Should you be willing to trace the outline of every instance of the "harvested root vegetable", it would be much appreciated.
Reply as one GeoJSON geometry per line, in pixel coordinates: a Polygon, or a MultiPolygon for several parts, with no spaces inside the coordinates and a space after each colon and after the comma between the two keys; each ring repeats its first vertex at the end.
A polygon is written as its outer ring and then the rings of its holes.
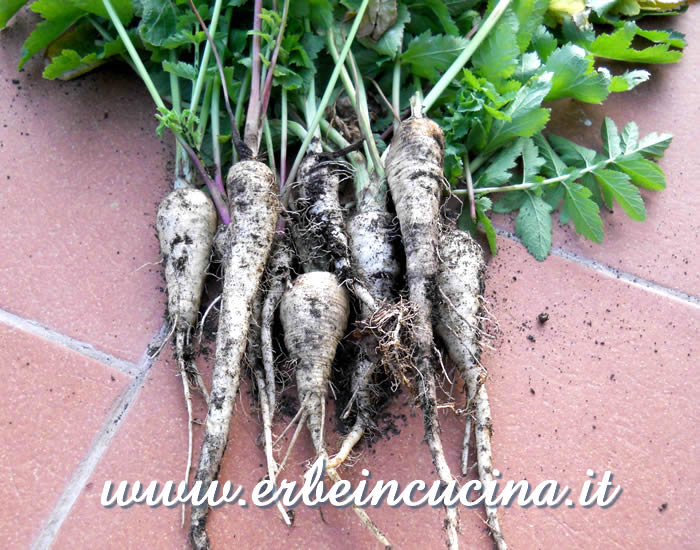
{"type": "MultiPolygon", "coordinates": [[[[443,173],[444,139],[442,130],[435,122],[422,116],[420,105],[412,104],[412,117],[401,123],[392,141],[386,164],[387,179],[398,217],[406,256],[406,275],[410,299],[415,309],[413,325],[414,360],[418,375],[415,388],[424,417],[425,439],[431,452],[433,462],[441,482],[450,483],[453,478],[446,460],[441,440],[437,410],[437,396],[434,364],[432,319],[434,302],[437,294],[439,221],[440,197],[444,179],[443,173]]],[[[446,507],[446,526],[449,548],[458,548],[457,531],[458,527],[457,510],[453,507],[446,507]]]]}
{"type": "MultiPolygon", "coordinates": [[[[438,320],[436,331],[446,345],[449,354],[466,383],[468,396],[467,409],[469,417],[465,434],[462,461],[463,474],[467,473],[468,444],[473,417],[479,479],[484,485],[492,481],[491,416],[486,386],[486,371],[479,361],[480,351],[479,343],[481,330],[478,316],[482,307],[483,279],[485,264],[481,248],[468,234],[456,229],[440,234],[440,254],[442,262],[438,278],[441,299],[438,303],[438,320]]],[[[506,550],[507,546],[500,528],[496,508],[485,506],[490,531],[499,550],[506,550]]]]}
{"type": "MultiPolygon", "coordinates": [[[[280,305],[280,317],[284,332],[284,342],[290,357],[296,365],[296,378],[298,395],[304,409],[301,414],[300,425],[306,421],[318,456],[327,458],[324,437],[325,403],[332,363],[339,343],[347,328],[350,306],[347,291],[340,285],[336,276],[331,273],[318,271],[301,275],[283,296],[280,305]]],[[[390,547],[389,542],[365,512],[356,506],[352,506],[355,512],[364,524],[385,547],[390,547]]],[[[332,467],[326,471],[332,481],[338,482],[342,479],[332,467]]]]}
{"type": "Polygon", "coordinates": [[[297,234],[295,238],[301,263],[306,271],[333,271],[343,283],[352,278],[350,262],[350,254],[343,213],[339,200],[340,169],[345,166],[337,160],[323,158],[320,147],[320,141],[315,140],[300,166],[298,180],[295,184],[294,219],[293,231],[297,234]],[[302,247],[297,244],[303,242],[302,247]]]}
{"type": "MultiPolygon", "coordinates": [[[[217,475],[227,442],[234,402],[240,383],[242,358],[244,353],[253,306],[272,244],[280,208],[274,173],[265,165],[257,160],[247,159],[234,164],[228,173],[227,184],[231,214],[224,260],[224,280],[210,399],[205,434],[195,480],[202,482],[202,491],[206,492],[217,475]]],[[[192,507],[190,538],[194,549],[210,548],[205,528],[208,509],[206,503],[192,507]]]]}
{"type": "MultiPolygon", "coordinates": [[[[356,212],[350,219],[347,226],[353,265],[359,279],[378,304],[388,304],[393,300],[395,287],[402,271],[397,260],[393,243],[395,232],[393,217],[378,203],[372,205],[375,209],[356,212]]],[[[356,416],[354,424],[344,439],[338,452],[329,462],[329,467],[337,468],[346,460],[353,449],[372,424],[375,408],[372,397],[371,384],[374,377],[376,363],[371,358],[377,345],[376,338],[371,334],[365,334],[359,346],[360,350],[353,364],[352,397],[342,417],[347,416],[355,404],[356,416]]],[[[363,305],[361,315],[364,320],[374,313],[368,307],[363,305]]]]}
{"type": "Polygon", "coordinates": [[[346,291],[332,273],[318,271],[301,275],[290,289],[283,295],[280,306],[280,317],[284,331],[284,342],[290,357],[296,364],[296,374],[297,388],[300,402],[306,403],[306,416],[315,449],[319,454],[325,450],[323,434],[325,403],[332,363],[339,343],[344,335],[349,315],[349,299],[346,291]]]}
{"type": "Polygon", "coordinates": [[[367,289],[356,280],[351,260],[349,244],[343,213],[339,198],[339,188],[341,171],[348,170],[347,165],[321,152],[320,140],[315,140],[311,146],[311,150],[304,158],[300,166],[298,181],[294,184],[296,197],[293,202],[292,236],[303,268],[306,272],[313,271],[329,271],[335,273],[341,283],[348,286],[363,304],[373,309],[377,306],[367,289]]]}
{"type": "Polygon", "coordinates": [[[353,266],[359,279],[378,303],[389,302],[393,299],[397,282],[401,275],[401,269],[397,260],[394,243],[396,236],[396,229],[393,216],[385,209],[379,210],[360,211],[352,216],[347,225],[348,234],[350,238],[350,247],[353,266]]]}
{"type": "Polygon", "coordinates": [[[293,259],[293,253],[285,235],[277,234],[274,242],[266,270],[265,279],[267,287],[262,310],[261,329],[261,348],[271,421],[274,416],[276,405],[276,384],[274,366],[273,343],[272,331],[275,313],[285,289],[290,276],[293,259]]]}
{"type": "Polygon", "coordinates": [[[165,273],[168,295],[168,314],[175,336],[175,354],[183,386],[188,416],[188,448],[185,480],[189,480],[192,458],[192,422],[191,385],[199,388],[204,396],[208,397],[202,378],[193,360],[194,354],[191,338],[191,333],[196,324],[205,280],[209,264],[217,219],[217,214],[211,199],[202,191],[192,188],[183,188],[171,192],[161,202],[158,209],[156,225],[165,266],[165,273]]]}
{"type": "MultiPolygon", "coordinates": [[[[189,333],[196,324],[205,280],[210,260],[217,219],[216,210],[210,198],[202,191],[192,188],[182,188],[172,192],[163,199],[158,208],[156,225],[165,266],[165,273],[168,295],[168,315],[176,336],[176,354],[179,362],[192,354],[185,347],[190,346],[189,333]]],[[[195,370],[187,373],[195,377],[191,382],[204,391],[204,385],[193,363],[187,367],[195,370]]]]}

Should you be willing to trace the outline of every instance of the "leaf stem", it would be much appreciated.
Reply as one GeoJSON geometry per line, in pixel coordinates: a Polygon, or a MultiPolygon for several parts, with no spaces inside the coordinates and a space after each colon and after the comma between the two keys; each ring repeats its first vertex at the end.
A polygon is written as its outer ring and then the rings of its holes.
{"type": "Polygon", "coordinates": [[[498,21],[512,0],[500,0],[464,49],[431,90],[425,97],[423,101],[423,106],[425,113],[429,110],[462,69],[482,42],[498,21]]]}
{"type": "MultiPolygon", "coordinates": [[[[192,113],[196,113],[205,78],[209,63],[212,46],[208,40],[206,43],[198,73],[193,89],[190,107],[192,113]]],[[[219,17],[222,5],[222,0],[215,0],[211,21],[209,27],[209,34],[213,37],[216,32],[219,17]]]]}
{"type": "Polygon", "coordinates": [[[281,125],[280,148],[280,192],[283,189],[286,182],[287,145],[288,139],[288,109],[287,90],[282,86],[281,109],[281,125]]]}
{"type": "Polygon", "coordinates": [[[299,152],[296,157],[289,175],[290,180],[294,178],[305,153],[311,141],[313,135],[324,113],[340,73],[343,64],[353,42],[356,34],[370,0],[363,0],[361,5],[358,9],[347,39],[336,63],[323,96],[317,109],[313,120],[308,129],[308,133],[301,146],[299,152]]]}
{"type": "MultiPolygon", "coordinates": [[[[342,65],[340,77],[346,93],[355,111],[357,111],[357,107],[356,92],[349,74],[344,64],[342,65]]],[[[327,44],[332,57],[335,63],[338,63],[339,55],[335,42],[335,34],[332,27],[328,29],[327,44]]]]}
{"type": "Polygon", "coordinates": [[[269,121],[266,117],[263,122],[263,130],[265,139],[268,158],[268,164],[273,173],[276,173],[276,168],[275,161],[274,150],[269,121]]]}
{"type": "Polygon", "coordinates": [[[136,71],[143,81],[152,97],[156,105],[160,109],[167,109],[153,82],[125,29],[111,3],[110,0],[102,0],[103,4],[106,9],[109,16],[125,46],[135,66],[136,71]]]}
{"type": "MultiPolygon", "coordinates": [[[[618,158],[608,158],[570,173],[546,179],[539,182],[526,182],[509,186],[477,188],[473,191],[478,195],[483,195],[492,193],[514,191],[522,191],[534,188],[571,180],[575,181],[584,175],[605,167],[609,164],[615,162],[618,158]]],[[[457,195],[463,195],[467,193],[467,190],[461,189],[452,192],[457,195]]]]}
{"type": "Polygon", "coordinates": [[[262,0],[255,0],[254,4],[252,48],[251,55],[251,88],[245,125],[243,138],[244,142],[255,156],[257,153],[258,147],[257,142],[261,105],[261,58],[260,54],[261,44],[260,36],[261,22],[262,0]]]}
{"type": "Polygon", "coordinates": [[[274,70],[276,65],[284,34],[286,27],[290,0],[285,0],[284,4],[279,33],[276,42],[274,51],[268,69],[268,73],[265,79],[262,95],[262,102],[261,111],[263,118],[265,116],[271,93],[274,70]]]}
{"type": "Polygon", "coordinates": [[[348,61],[351,66],[356,85],[357,95],[357,116],[364,139],[368,146],[371,160],[374,165],[374,170],[380,178],[384,178],[384,168],[372,131],[369,117],[366,91],[353,55],[351,50],[348,55],[348,61]]]}
{"type": "MultiPolygon", "coordinates": [[[[400,95],[401,73],[401,65],[397,57],[394,65],[392,79],[392,101],[394,112],[400,115],[400,95]]],[[[395,133],[397,131],[400,124],[400,120],[394,120],[393,124],[395,133]]]]}
{"type": "MultiPolygon", "coordinates": [[[[183,148],[179,141],[176,140],[175,167],[175,175],[174,188],[183,185],[191,186],[189,174],[185,175],[186,169],[185,165],[188,161],[183,148]]],[[[170,80],[171,96],[173,108],[176,114],[180,115],[181,111],[181,95],[179,79],[175,73],[170,73],[170,80]]],[[[177,58],[175,51],[171,49],[170,54],[170,61],[176,64],[177,58]]]]}

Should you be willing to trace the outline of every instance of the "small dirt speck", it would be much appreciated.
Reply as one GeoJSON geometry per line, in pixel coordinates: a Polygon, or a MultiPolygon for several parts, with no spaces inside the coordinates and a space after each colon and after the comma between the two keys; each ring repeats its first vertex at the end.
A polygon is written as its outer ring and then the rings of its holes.
{"type": "Polygon", "coordinates": [[[549,319],[549,314],[545,312],[541,312],[537,317],[537,321],[538,320],[540,324],[542,324],[546,323],[549,319]]]}
{"type": "Polygon", "coordinates": [[[661,514],[662,513],[667,509],[668,505],[668,503],[667,502],[663,502],[658,508],[658,510],[661,514]]]}

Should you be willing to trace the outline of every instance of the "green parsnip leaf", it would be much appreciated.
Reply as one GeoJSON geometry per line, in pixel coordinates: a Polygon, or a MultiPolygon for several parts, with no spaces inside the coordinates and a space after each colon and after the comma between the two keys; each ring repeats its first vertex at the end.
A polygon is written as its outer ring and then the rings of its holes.
{"type": "Polygon", "coordinates": [[[37,12],[45,19],[36,26],[24,43],[18,68],[22,68],[26,61],[44,49],[61,35],[76,22],[86,15],[84,11],[70,6],[66,6],[63,0],[38,0],[31,5],[31,10],[37,12]]]}
{"type": "Polygon", "coordinates": [[[565,202],[567,211],[573,221],[576,232],[595,242],[599,243],[603,243],[603,225],[599,213],[599,207],[591,198],[591,191],[582,185],[574,183],[564,183],[565,191],[565,202]]]}
{"type": "Polygon", "coordinates": [[[397,10],[397,19],[393,26],[386,30],[377,42],[367,38],[357,40],[364,46],[384,56],[395,57],[401,46],[403,41],[405,25],[410,21],[410,13],[406,5],[400,4],[397,10]]]}
{"type": "Polygon", "coordinates": [[[587,55],[585,49],[573,44],[568,44],[553,52],[545,65],[544,70],[553,72],[552,87],[546,99],[551,100],[567,97],[572,97],[580,101],[591,103],[600,103],[608,96],[611,77],[607,71],[595,69],[593,57],[587,55]]]}
{"type": "Polygon", "coordinates": [[[637,149],[639,137],[639,128],[635,122],[631,121],[624,127],[621,136],[621,142],[624,153],[627,154],[633,152],[637,149]]]}
{"type": "Polygon", "coordinates": [[[5,0],[0,6],[0,28],[4,27],[16,12],[22,7],[27,4],[29,0],[5,0]]]}
{"type": "Polygon", "coordinates": [[[497,254],[498,249],[497,244],[497,236],[491,220],[486,215],[486,211],[490,210],[492,206],[491,200],[486,197],[481,197],[476,200],[476,207],[477,219],[482,225],[487,238],[490,250],[493,255],[497,254]]]}
{"type": "Polygon", "coordinates": [[[459,30],[451,16],[446,2],[439,0],[424,0],[424,4],[431,10],[438,19],[443,28],[445,33],[452,35],[459,35],[459,30]]]}
{"type": "MultiPolygon", "coordinates": [[[[544,158],[545,162],[543,166],[544,173],[550,177],[559,177],[567,174],[569,170],[567,166],[552,148],[545,137],[540,132],[534,136],[534,140],[544,158]]],[[[554,136],[550,136],[552,139],[554,136]]]]}
{"type": "Polygon", "coordinates": [[[545,159],[539,156],[539,150],[533,139],[521,139],[522,147],[522,160],[523,164],[522,175],[522,179],[523,183],[536,181],[538,175],[541,167],[546,163],[545,159]]]}
{"type": "Polygon", "coordinates": [[[544,22],[544,16],[549,6],[549,0],[513,0],[511,7],[517,18],[519,23],[517,34],[517,43],[522,53],[526,50],[531,41],[536,30],[544,22]]]}
{"type": "Polygon", "coordinates": [[[512,10],[506,10],[496,26],[478,48],[472,58],[472,62],[478,73],[495,84],[501,80],[509,77],[514,73],[520,51],[517,40],[518,20],[512,10]]]}
{"type": "Polygon", "coordinates": [[[616,126],[613,120],[606,116],[601,128],[601,133],[603,144],[603,148],[608,157],[612,159],[621,155],[622,151],[622,143],[616,126]]]}
{"type": "Polygon", "coordinates": [[[165,60],[162,65],[165,72],[174,74],[180,78],[193,81],[197,79],[197,69],[191,64],[180,61],[175,63],[165,60]]]}
{"type": "Polygon", "coordinates": [[[557,135],[551,134],[547,137],[554,149],[560,156],[560,161],[568,165],[583,168],[591,166],[595,163],[597,154],[595,150],[589,149],[557,135]]]}
{"type": "Polygon", "coordinates": [[[664,172],[657,164],[649,160],[645,159],[640,155],[636,155],[619,160],[616,165],[620,169],[631,178],[632,182],[641,187],[652,190],[660,190],[666,188],[666,181],[664,172]]]}
{"type": "Polygon", "coordinates": [[[410,71],[420,77],[435,81],[439,78],[440,72],[446,70],[465,46],[468,40],[458,36],[440,35],[433,36],[430,31],[426,32],[414,38],[400,57],[401,63],[410,67],[410,71]]]}
{"type": "Polygon", "coordinates": [[[549,120],[550,109],[541,108],[541,103],[549,92],[552,85],[552,73],[544,73],[518,90],[514,99],[503,112],[510,117],[510,120],[497,120],[493,122],[487,143],[481,154],[489,154],[495,151],[516,137],[530,137],[542,130],[549,120]]]}
{"type": "Polygon", "coordinates": [[[611,194],[629,216],[631,218],[638,221],[642,221],[646,218],[646,213],[644,205],[639,189],[630,183],[629,176],[624,173],[613,170],[605,169],[594,170],[594,176],[604,190],[611,194]]]}
{"type": "Polygon", "coordinates": [[[155,46],[163,46],[169,38],[177,32],[177,15],[175,7],[171,0],[141,0],[143,11],[139,25],[139,32],[143,40],[155,46]]]}
{"type": "Polygon", "coordinates": [[[640,140],[638,146],[638,151],[645,155],[653,157],[661,157],[670,144],[672,139],[671,135],[666,133],[660,134],[653,132],[640,140]]]}
{"type": "Polygon", "coordinates": [[[52,63],[47,66],[43,72],[43,77],[52,80],[61,76],[69,71],[79,73],[82,68],[88,70],[93,67],[98,61],[98,57],[96,53],[91,53],[85,56],[81,56],[78,52],[68,49],[64,49],[59,56],[53,58],[52,63]]]}
{"type": "Polygon", "coordinates": [[[515,232],[521,239],[528,250],[537,260],[542,261],[547,257],[551,249],[552,243],[552,234],[551,207],[533,192],[529,191],[525,193],[525,197],[515,222],[515,232]]]}
{"type": "Polygon", "coordinates": [[[631,71],[627,71],[621,75],[617,75],[613,76],[610,85],[610,92],[622,92],[631,90],[640,84],[647,81],[651,74],[645,70],[633,70],[631,71]]]}
{"type": "Polygon", "coordinates": [[[636,49],[631,46],[633,40],[640,30],[634,22],[628,22],[611,34],[599,34],[593,42],[586,46],[586,49],[597,57],[601,57],[609,59],[642,63],[673,63],[679,61],[682,56],[682,52],[678,50],[673,50],[669,48],[679,42],[674,42],[669,32],[665,41],[643,49],[636,49]]]}
{"type": "Polygon", "coordinates": [[[482,171],[475,184],[475,188],[490,186],[499,186],[508,183],[512,177],[511,171],[515,168],[517,159],[522,153],[522,143],[516,140],[508,147],[504,149],[491,159],[487,167],[482,171]]]}
{"type": "Polygon", "coordinates": [[[493,210],[494,212],[503,214],[511,212],[520,208],[526,196],[525,192],[521,191],[511,191],[503,194],[493,205],[493,210]]]}
{"type": "Polygon", "coordinates": [[[548,61],[548,57],[556,50],[558,44],[556,39],[546,27],[547,26],[541,25],[535,31],[532,41],[532,45],[539,58],[544,62],[548,61]]]}

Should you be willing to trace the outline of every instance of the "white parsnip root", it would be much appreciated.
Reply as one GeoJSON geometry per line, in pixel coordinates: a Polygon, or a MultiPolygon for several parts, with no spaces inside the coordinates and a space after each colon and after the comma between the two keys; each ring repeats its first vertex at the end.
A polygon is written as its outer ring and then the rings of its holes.
{"type": "Polygon", "coordinates": [[[325,449],[323,433],[325,399],[327,394],[331,368],[338,344],[344,335],[349,315],[349,299],[347,293],[332,273],[318,271],[301,275],[283,296],[280,306],[280,317],[284,331],[284,342],[290,357],[296,366],[297,389],[300,402],[306,402],[307,422],[315,449],[319,454],[325,449]]]}
{"type": "MultiPolygon", "coordinates": [[[[353,267],[359,280],[379,305],[390,304],[394,298],[394,291],[401,274],[393,243],[395,229],[393,219],[381,202],[371,205],[372,209],[359,211],[350,218],[347,225],[353,267]]],[[[341,443],[340,450],[329,460],[329,467],[338,468],[348,457],[355,446],[373,423],[372,413],[377,409],[372,399],[371,384],[374,377],[376,362],[372,359],[377,345],[376,338],[371,334],[365,334],[358,347],[358,352],[353,364],[352,396],[342,417],[346,417],[354,405],[356,412],[356,418],[352,427],[341,443]]],[[[364,321],[375,312],[362,303],[361,317],[364,321]]]]}
{"type": "MultiPolygon", "coordinates": [[[[481,329],[478,317],[481,308],[485,265],[482,249],[469,235],[455,228],[440,234],[440,254],[442,262],[438,280],[441,298],[438,304],[438,320],[436,331],[445,343],[450,356],[466,383],[468,396],[467,411],[469,418],[465,432],[465,445],[462,452],[462,468],[465,475],[468,455],[469,428],[473,417],[479,479],[484,485],[492,481],[491,416],[486,386],[487,374],[479,359],[481,350],[479,345],[481,329]]],[[[487,521],[494,540],[499,550],[506,550],[507,546],[500,528],[496,508],[486,506],[487,521]]]]}
{"type": "Polygon", "coordinates": [[[208,400],[208,396],[203,381],[194,361],[194,354],[191,336],[197,321],[204,284],[209,264],[217,218],[216,210],[210,198],[202,191],[192,188],[181,188],[170,193],[161,201],[157,214],[156,226],[165,266],[165,274],[168,293],[168,314],[175,336],[175,354],[182,382],[188,417],[188,447],[185,476],[185,480],[189,480],[192,458],[192,420],[191,386],[196,386],[208,400]]]}
{"type": "MultiPolygon", "coordinates": [[[[202,482],[202,491],[206,491],[217,475],[227,442],[235,397],[238,391],[241,375],[241,361],[245,348],[252,309],[271,247],[280,208],[275,177],[266,164],[250,159],[234,164],[228,173],[227,188],[230,199],[231,221],[225,246],[224,279],[211,392],[204,440],[195,479],[202,482]]],[[[205,529],[208,510],[206,503],[192,508],[190,537],[193,547],[198,550],[209,548],[209,541],[205,529]]]]}
{"type": "MultiPolygon", "coordinates": [[[[437,411],[436,370],[434,366],[437,362],[433,352],[433,332],[432,327],[433,305],[437,295],[439,217],[440,198],[443,182],[444,137],[441,128],[433,121],[422,116],[421,107],[414,104],[412,117],[402,122],[395,133],[387,159],[386,168],[387,179],[398,217],[406,256],[406,273],[410,300],[415,308],[413,327],[414,360],[417,372],[416,389],[424,419],[425,436],[439,479],[445,483],[453,482],[453,478],[446,460],[440,436],[440,429],[437,411]]],[[[448,548],[455,549],[459,547],[457,536],[458,526],[456,507],[446,507],[448,548]]]]}
{"type": "MultiPolygon", "coordinates": [[[[318,457],[327,458],[324,436],[325,404],[332,364],[337,347],[346,331],[350,308],[348,293],[333,273],[318,271],[301,275],[283,296],[280,305],[280,317],[284,332],[284,342],[290,357],[296,366],[296,379],[298,395],[303,408],[300,423],[306,420],[318,457]]],[[[352,506],[355,512],[364,524],[385,547],[390,547],[389,542],[365,512],[356,506],[352,506]]],[[[333,468],[326,470],[332,481],[337,482],[341,478],[333,468]]]]}

